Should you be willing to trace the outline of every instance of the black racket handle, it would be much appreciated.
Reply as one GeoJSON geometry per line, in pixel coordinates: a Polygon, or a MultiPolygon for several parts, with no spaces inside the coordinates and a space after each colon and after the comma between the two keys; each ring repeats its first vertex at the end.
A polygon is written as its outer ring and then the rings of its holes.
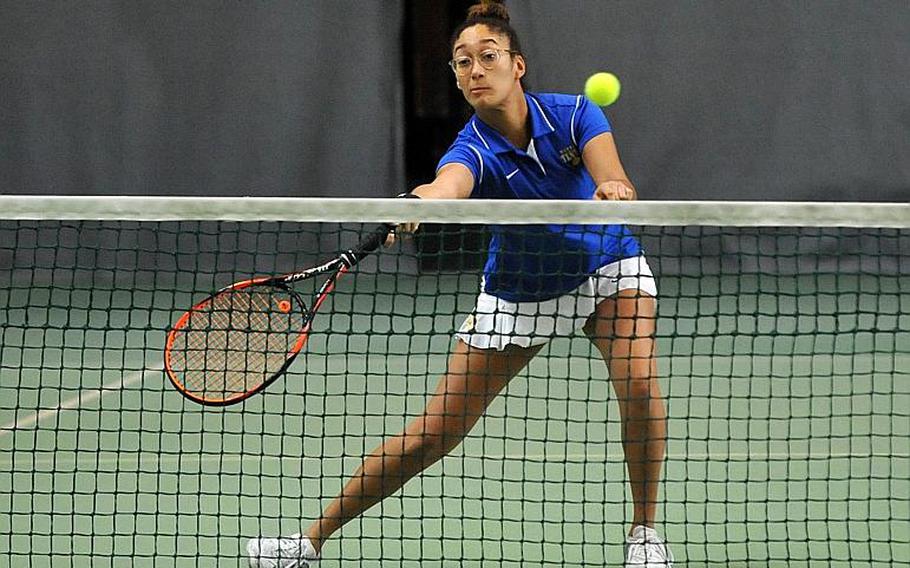
{"type": "Polygon", "coordinates": [[[354,248],[347,251],[342,255],[342,259],[349,268],[353,266],[379,248],[391,231],[395,228],[395,224],[382,224],[366,237],[354,248]]]}

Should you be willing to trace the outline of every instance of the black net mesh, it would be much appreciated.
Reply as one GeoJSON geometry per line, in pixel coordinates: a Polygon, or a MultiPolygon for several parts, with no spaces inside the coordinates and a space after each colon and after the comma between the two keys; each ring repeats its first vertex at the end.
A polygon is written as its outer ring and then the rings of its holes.
{"type": "MultiPolygon", "coordinates": [[[[629,472],[647,465],[626,460],[622,440],[648,430],[640,444],[666,444],[666,457],[657,480],[655,526],[681,566],[909,566],[910,558],[910,234],[907,229],[803,227],[633,226],[659,289],[654,352],[618,357],[617,345],[647,337],[647,329],[610,321],[595,330],[554,334],[489,405],[463,440],[421,440],[424,459],[441,446],[447,455],[326,540],[320,566],[618,566],[636,509],[629,472]],[[664,435],[656,400],[635,399],[633,382],[650,376],[621,377],[637,358],[650,358],[668,417],[664,435]]],[[[331,258],[373,228],[364,223],[57,221],[0,221],[0,566],[92,566],[212,567],[245,565],[249,538],[306,532],[371,452],[422,415],[450,363],[458,331],[476,308],[485,231],[453,220],[442,232],[426,226],[414,241],[382,250],[344,277],[318,315],[305,350],[284,377],[261,394],[228,409],[197,406],[172,389],[162,370],[166,331],[185,310],[224,285],[253,276],[292,272],[331,258]]],[[[306,300],[321,282],[294,286],[306,300]]]]}

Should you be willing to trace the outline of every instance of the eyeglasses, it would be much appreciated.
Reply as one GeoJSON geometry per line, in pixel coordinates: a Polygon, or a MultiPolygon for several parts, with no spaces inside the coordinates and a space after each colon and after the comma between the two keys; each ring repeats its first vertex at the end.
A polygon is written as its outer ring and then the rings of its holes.
{"type": "MultiPolygon", "coordinates": [[[[478,54],[477,60],[484,69],[489,70],[493,69],[501,59],[502,53],[515,54],[519,52],[501,48],[491,48],[483,51],[478,54]]],[[[449,61],[449,65],[457,76],[466,76],[470,73],[474,66],[474,60],[473,56],[463,55],[454,58],[449,61]]]]}

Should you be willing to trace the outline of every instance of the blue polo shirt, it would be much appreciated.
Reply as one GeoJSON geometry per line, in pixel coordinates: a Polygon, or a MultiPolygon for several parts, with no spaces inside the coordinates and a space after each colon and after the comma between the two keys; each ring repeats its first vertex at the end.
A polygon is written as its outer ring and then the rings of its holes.
{"type": "MultiPolygon", "coordinates": [[[[583,148],[595,136],[612,130],[601,110],[581,95],[544,94],[526,93],[531,131],[531,140],[527,149],[518,149],[502,135],[475,116],[471,118],[441,160],[437,170],[450,163],[464,164],[472,173],[475,180],[471,198],[496,199],[592,199],[596,185],[581,160],[583,148]]],[[[539,301],[558,297],[575,289],[600,267],[619,260],[641,254],[640,244],[623,225],[490,225],[491,239],[484,272],[483,291],[511,302],[539,301]]]]}

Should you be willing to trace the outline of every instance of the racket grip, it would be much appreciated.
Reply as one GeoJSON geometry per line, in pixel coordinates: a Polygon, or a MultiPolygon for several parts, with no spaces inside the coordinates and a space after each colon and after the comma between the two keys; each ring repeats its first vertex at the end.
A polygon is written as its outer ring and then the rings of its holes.
{"type": "Polygon", "coordinates": [[[352,249],[346,252],[342,257],[346,265],[350,268],[361,260],[369,255],[377,249],[385,240],[391,231],[394,229],[395,225],[391,224],[382,224],[356,246],[352,249]]]}

